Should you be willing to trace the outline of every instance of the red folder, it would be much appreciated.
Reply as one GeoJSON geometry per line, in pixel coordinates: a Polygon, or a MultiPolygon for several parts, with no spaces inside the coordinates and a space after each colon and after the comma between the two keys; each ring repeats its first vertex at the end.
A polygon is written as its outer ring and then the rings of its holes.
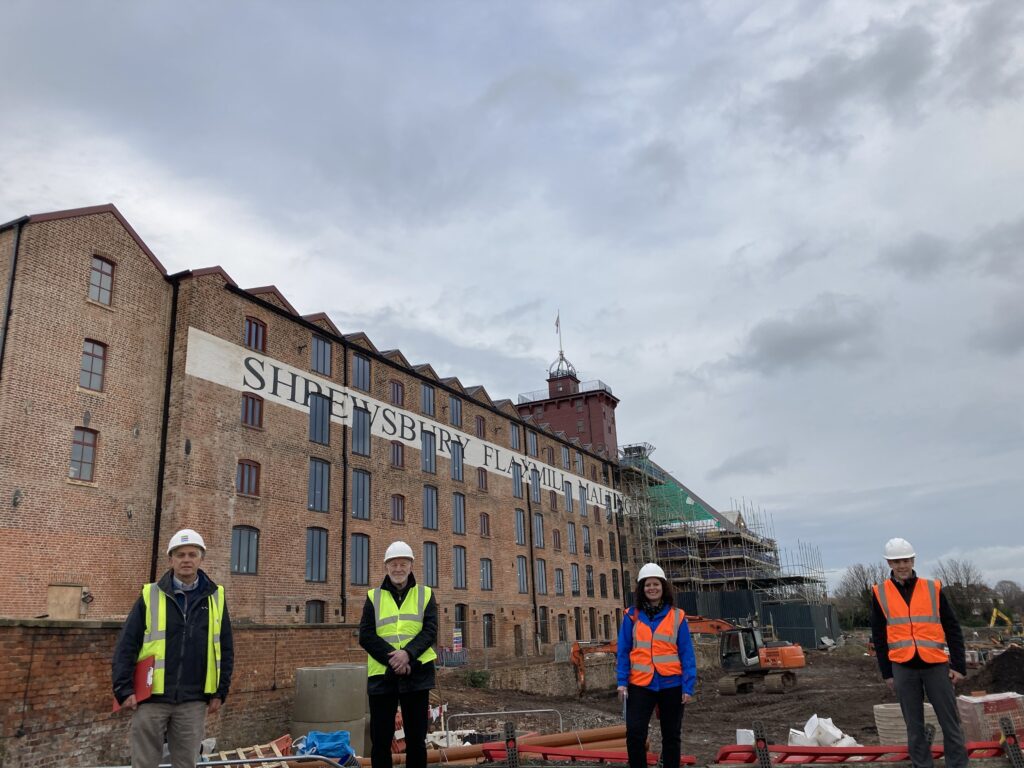
{"type": "MultiPolygon", "coordinates": [[[[141,660],[136,664],[133,679],[134,693],[137,705],[142,702],[151,697],[152,693],[153,677],[156,659],[151,656],[141,660]]],[[[121,706],[115,698],[112,711],[116,712],[120,710],[121,706]]]]}

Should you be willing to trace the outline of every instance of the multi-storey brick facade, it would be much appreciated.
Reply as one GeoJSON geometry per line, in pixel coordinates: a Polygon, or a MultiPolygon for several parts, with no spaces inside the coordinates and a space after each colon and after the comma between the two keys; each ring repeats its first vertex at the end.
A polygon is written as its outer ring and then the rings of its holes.
{"type": "Polygon", "coordinates": [[[368,588],[380,582],[384,549],[395,539],[408,540],[417,554],[415,573],[437,591],[441,644],[448,646],[458,625],[466,647],[502,656],[531,655],[562,639],[608,639],[617,627],[625,597],[622,536],[614,457],[554,431],[482,389],[437,375],[429,365],[411,365],[399,351],[378,351],[366,334],[342,334],[324,314],[301,316],[274,287],[243,290],[219,267],[169,275],[112,205],[23,218],[0,227],[1,300],[9,310],[0,359],[0,526],[9,545],[11,587],[0,592],[0,614],[19,617],[42,616],[84,593],[80,613],[94,619],[125,614],[142,583],[165,568],[163,545],[174,530],[187,526],[201,530],[210,549],[205,569],[227,587],[234,620],[267,623],[358,621],[368,588]]]}

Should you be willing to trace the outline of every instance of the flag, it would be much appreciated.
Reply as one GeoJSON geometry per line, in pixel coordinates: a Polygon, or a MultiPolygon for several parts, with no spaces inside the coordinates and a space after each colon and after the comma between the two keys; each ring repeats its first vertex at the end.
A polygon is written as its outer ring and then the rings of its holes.
{"type": "Polygon", "coordinates": [[[556,315],[556,324],[555,322],[556,333],[560,333],[560,310],[556,315]]]}

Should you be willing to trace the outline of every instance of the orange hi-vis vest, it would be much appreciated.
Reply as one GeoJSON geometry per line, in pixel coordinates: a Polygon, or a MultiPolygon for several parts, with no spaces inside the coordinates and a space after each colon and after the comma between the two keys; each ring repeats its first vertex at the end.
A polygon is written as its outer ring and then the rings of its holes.
{"type": "Polygon", "coordinates": [[[891,661],[901,663],[909,662],[916,652],[925,663],[948,663],[945,638],[940,618],[940,604],[941,582],[937,580],[927,580],[918,578],[908,606],[892,579],[886,580],[882,586],[874,585],[874,593],[887,621],[888,656],[891,661]]]}
{"type": "Polygon", "coordinates": [[[678,633],[686,614],[682,609],[671,608],[653,632],[650,627],[639,619],[634,608],[629,615],[633,622],[632,647],[630,654],[630,665],[629,684],[647,687],[653,681],[655,669],[661,676],[678,676],[682,674],[682,669],[677,641],[678,633]]]}

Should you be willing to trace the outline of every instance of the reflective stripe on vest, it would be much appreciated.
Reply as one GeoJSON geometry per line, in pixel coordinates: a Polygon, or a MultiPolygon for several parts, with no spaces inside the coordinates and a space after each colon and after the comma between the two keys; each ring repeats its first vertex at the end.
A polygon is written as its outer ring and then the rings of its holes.
{"type": "MultiPolygon", "coordinates": [[[[408,591],[400,607],[395,602],[394,597],[390,591],[378,588],[367,591],[374,610],[376,633],[397,650],[403,648],[422,631],[424,612],[431,595],[431,588],[424,586],[416,585],[408,591]]],[[[367,667],[368,677],[385,674],[387,666],[368,655],[367,667]]],[[[417,657],[418,662],[424,663],[437,659],[434,648],[430,647],[417,657]]]]}
{"type": "MultiPolygon", "coordinates": [[[[164,693],[165,687],[166,653],[166,623],[169,598],[156,582],[143,586],[142,593],[145,609],[146,622],[142,645],[137,657],[137,661],[154,656],[154,663],[152,693],[158,695],[164,693]]],[[[207,598],[209,607],[207,647],[207,666],[203,693],[212,694],[218,691],[221,665],[221,633],[224,605],[224,587],[218,585],[216,591],[207,598]]]]}
{"type": "Polygon", "coordinates": [[[903,663],[911,660],[916,653],[926,663],[943,663],[948,661],[944,632],[941,625],[940,610],[941,583],[937,580],[917,579],[909,605],[890,578],[882,586],[874,585],[874,593],[887,622],[888,657],[892,662],[903,663]]]}
{"type": "Polygon", "coordinates": [[[685,617],[685,613],[682,609],[672,608],[653,630],[635,615],[635,609],[630,615],[633,625],[633,647],[630,653],[630,668],[629,683],[647,687],[653,680],[655,670],[662,676],[677,676],[682,674],[682,666],[680,661],[677,640],[679,630],[685,617]]]}

